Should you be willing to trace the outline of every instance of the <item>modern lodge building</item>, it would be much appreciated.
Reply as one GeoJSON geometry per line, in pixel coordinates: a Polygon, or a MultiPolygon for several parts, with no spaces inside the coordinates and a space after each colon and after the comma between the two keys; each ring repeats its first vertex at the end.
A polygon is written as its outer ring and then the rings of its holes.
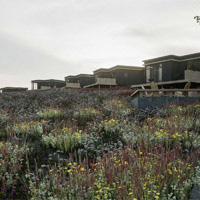
{"type": "Polygon", "coordinates": [[[189,81],[191,84],[191,88],[200,88],[200,53],[194,53],[196,54],[183,55],[185,56],[169,55],[160,57],[144,60],[144,67],[133,66],[119,65],[109,68],[101,68],[94,71],[93,74],[88,74],[70,75],[65,77],[65,81],[52,79],[46,80],[32,80],[32,90],[38,89],[39,90],[59,88],[108,88],[120,86],[130,86],[133,88],[150,88],[152,81],[156,82],[159,88],[183,88],[189,81]]]}
{"type": "Polygon", "coordinates": [[[3,87],[5,88],[0,88],[0,93],[4,93],[17,92],[24,92],[28,90],[28,88],[20,87],[3,87]]]}
{"type": "Polygon", "coordinates": [[[34,90],[42,90],[53,89],[65,87],[66,85],[65,81],[63,80],[48,79],[46,80],[32,80],[31,82],[32,84],[31,89],[34,90]]]}
{"type": "MultiPolygon", "coordinates": [[[[181,56],[171,55],[150,59],[142,61],[144,62],[145,72],[145,82],[142,86],[150,87],[150,82],[155,81],[158,85],[163,88],[183,88],[184,86],[187,82],[191,82],[192,83],[192,87],[197,87],[200,83],[200,53],[197,53],[188,55],[181,56]]],[[[133,85],[132,88],[136,88],[140,85],[133,85]]]]}
{"type": "Polygon", "coordinates": [[[93,84],[94,84],[95,80],[94,75],[90,74],[78,74],[80,75],[72,76],[72,75],[65,77],[66,84],[66,88],[83,88],[88,85],[93,84]]]}
{"type": "Polygon", "coordinates": [[[85,86],[85,88],[102,88],[118,86],[130,86],[134,84],[141,84],[145,81],[144,76],[144,68],[141,67],[131,66],[118,65],[110,68],[102,68],[98,69],[93,72],[94,74],[95,82],[92,84],[85,86]]]}

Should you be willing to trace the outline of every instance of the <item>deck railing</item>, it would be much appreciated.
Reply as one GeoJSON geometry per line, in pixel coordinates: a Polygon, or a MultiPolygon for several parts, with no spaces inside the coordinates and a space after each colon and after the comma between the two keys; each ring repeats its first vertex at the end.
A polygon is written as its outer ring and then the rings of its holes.
{"type": "Polygon", "coordinates": [[[66,86],[66,87],[71,88],[80,88],[80,83],[68,83],[67,81],[66,86]]]}
{"type": "Polygon", "coordinates": [[[116,82],[116,78],[97,78],[96,81],[97,84],[102,85],[117,85],[116,82]]]}

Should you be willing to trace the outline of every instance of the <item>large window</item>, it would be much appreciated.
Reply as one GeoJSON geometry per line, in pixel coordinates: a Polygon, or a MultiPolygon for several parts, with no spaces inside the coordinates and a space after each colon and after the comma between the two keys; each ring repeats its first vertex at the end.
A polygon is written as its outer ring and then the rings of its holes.
{"type": "Polygon", "coordinates": [[[128,73],[126,71],[124,74],[124,77],[128,77],[128,73]]]}

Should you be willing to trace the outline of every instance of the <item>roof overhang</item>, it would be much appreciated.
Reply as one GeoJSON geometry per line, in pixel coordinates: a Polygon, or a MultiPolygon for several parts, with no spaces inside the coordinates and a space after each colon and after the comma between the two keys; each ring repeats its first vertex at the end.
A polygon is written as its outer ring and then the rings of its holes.
{"type": "Polygon", "coordinates": [[[78,75],[70,75],[65,77],[65,79],[75,78],[88,77],[92,77],[95,75],[91,74],[80,74],[78,75]]]}
{"type": "Polygon", "coordinates": [[[170,55],[159,57],[151,59],[143,60],[144,64],[145,65],[147,65],[161,63],[170,61],[181,62],[195,60],[200,59],[200,53],[194,53],[196,54],[183,55],[185,56],[170,55]]]}
{"type": "Polygon", "coordinates": [[[65,83],[65,81],[63,80],[49,79],[45,80],[33,80],[30,82],[35,83],[51,83],[49,82],[56,83],[65,83]]]}
{"type": "Polygon", "coordinates": [[[118,65],[110,68],[100,68],[94,71],[94,74],[101,72],[109,72],[120,69],[125,70],[144,70],[144,68],[139,66],[128,66],[122,65],[118,65]]]}

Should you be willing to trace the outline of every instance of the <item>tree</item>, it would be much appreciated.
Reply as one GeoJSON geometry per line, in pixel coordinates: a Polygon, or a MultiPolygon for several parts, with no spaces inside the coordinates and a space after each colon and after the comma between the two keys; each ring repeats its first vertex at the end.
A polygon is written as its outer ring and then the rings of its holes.
{"type": "Polygon", "coordinates": [[[200,23],[200,16],[195,16],[194,19],[198,22],[196,23],[200,23]]]}

